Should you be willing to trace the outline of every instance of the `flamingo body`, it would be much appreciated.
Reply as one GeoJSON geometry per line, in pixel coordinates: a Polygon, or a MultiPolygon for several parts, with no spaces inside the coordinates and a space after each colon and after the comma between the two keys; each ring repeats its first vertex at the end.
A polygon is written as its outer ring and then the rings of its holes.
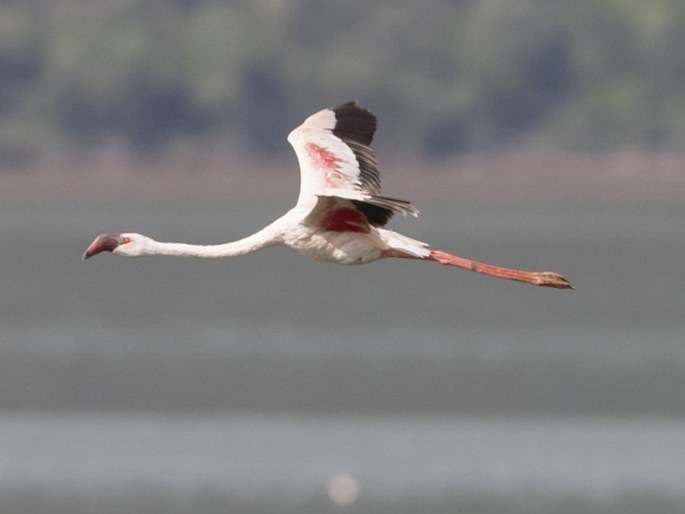
{"type": "Polygon", "coordinates": [[[440,250],[433,250],[425,243],[384,228],[394,213],[417,216],[419,211],[408,201],[382,196],[377,161],[370,147],[376,128],[376,117],[355,101],[342,104],[332,109],[324,109],[312,115],[289,134],[288,140],[294,149],[300,166],[300,190],[296,205],[285,214],[256,233],[236,241],[215,245],[199,245],[180,243],[160,242],[138,233],[104,233],[95,238],[84,254],[84,259],[105,251],[127,256],[169,255],[220,258],[247,254],[269,246],[285,245],[314,260],[344,264],[363,264],[383,258],[406,258],[432,261],[497,277],[556,288],[573,288],[562,275],[551,272],[531,272],[498,267],[462,258],[440,250]]]}

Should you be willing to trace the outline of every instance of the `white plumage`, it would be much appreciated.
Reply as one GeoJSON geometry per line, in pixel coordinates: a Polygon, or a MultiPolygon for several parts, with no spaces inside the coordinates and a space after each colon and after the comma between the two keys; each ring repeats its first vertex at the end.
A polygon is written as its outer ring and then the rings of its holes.
{"type": "Polygon", "coordinates": [[[384,228],[394,213],[418,215],[418,211],[410,202],[380,195],[380,179],[376,157],[370,147],[376,128],[376,117],[355,101],[342,104],[332,109],[324,109],[312,115],[289,134],[288,140],[294,149],[300,166],[300,190],[296,205],[284,215],[254,234],[234,242],[212,245],[160,242],[137,233],[104,233],[95,238],[84,254],[84,259],[105,251],[127,256],[172,255],[217,258],[237,256],[275,245],[286,245],[315,260],[347,264],[361,264],[388,257],[426,260],[463,268],[497,277],[557,288],[573,288],[562,275],[550,272],[530,272],[498,267],[466,259],[438,250],[431,250],[427,244],[384,228]]]}

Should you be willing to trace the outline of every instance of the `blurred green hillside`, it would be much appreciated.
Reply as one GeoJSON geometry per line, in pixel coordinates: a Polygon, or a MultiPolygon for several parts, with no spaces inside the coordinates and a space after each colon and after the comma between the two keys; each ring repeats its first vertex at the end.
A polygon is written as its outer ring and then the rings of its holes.
{"type": "Polygon", "coordinates": [[[136,152],[154,155],[184,144],[239,144],[266,154],[284,150],[286,133],[312,111],[357,97],[381,117],[384,144],[429,157],[515,145],[574,150],[609,150],[626,147],[673,151],[685,142],[685,3],[681,0],[572,0],[427,0],[409,3],[351,0],[3,0],[0,11],[0,164],[24,164],[57,153],[84,151],[114,142],[136,152]]]}

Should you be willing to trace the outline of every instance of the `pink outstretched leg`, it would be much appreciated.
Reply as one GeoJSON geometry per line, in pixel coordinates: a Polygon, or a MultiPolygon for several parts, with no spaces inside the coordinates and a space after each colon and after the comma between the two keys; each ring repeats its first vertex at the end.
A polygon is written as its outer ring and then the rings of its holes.
{"type": "MultiPolygon", "coordinates": [[[[550,287],[561,289],[574,289],[573,285],[564,277],[558,273],[545,271],[537,272],[518,270],[496,266],[460,257],[441,250],[433,250],[423,259],[433,261],[444,265],[453,266],[494,277],[517,281],[539,286],[550,287]]],[[[382,257],[411,258],[416,259],[418,258],[399,250],[389,249],[383,252],[382,257]]]]}
{"type": "Polygon", "coordinates": [[[535,285],[563,289],[573,289],[572,284],[564,277],[558,273],[545,271],[537,272],[510,269],[479,262],[456,256],[440,250],[432,250],[428,258],[441,264],[453,266],[495,277],[518,281],[535,285]]]}

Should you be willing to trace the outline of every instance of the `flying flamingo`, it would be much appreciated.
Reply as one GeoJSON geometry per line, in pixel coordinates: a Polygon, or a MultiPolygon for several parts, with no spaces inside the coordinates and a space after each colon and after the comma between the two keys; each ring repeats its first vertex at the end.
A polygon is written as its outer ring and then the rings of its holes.
{"type": "Polygon", "coordinates": [[[390,230],[383,228],[394,213],[418,215],[418,211],[410,202],[380,195],[380,181],[376,158],[370,147],[376,128],[376,117],[354,101],[314,113],[288,135],[288,141],[293,146],[300,166],[301,180],[299,195],[296,205],[284,215],[256,233],[236,241],[213,245],[201,245],[158,241],[137,233],[103,233],[95,238],[83,255],[84,260],[105,251],[130,257],[156,255],[188,256],[211,258],[231,257],[246,254],[274,245],[286,245],[315,260],[347,264],[362,264],[385,258],[402,258],[424,260],[461,268],[495,277],[562,289],[573,289],[571,283],[558,273],[514,270],[474,261],[431,248],[426,244],[390,230]]]}

